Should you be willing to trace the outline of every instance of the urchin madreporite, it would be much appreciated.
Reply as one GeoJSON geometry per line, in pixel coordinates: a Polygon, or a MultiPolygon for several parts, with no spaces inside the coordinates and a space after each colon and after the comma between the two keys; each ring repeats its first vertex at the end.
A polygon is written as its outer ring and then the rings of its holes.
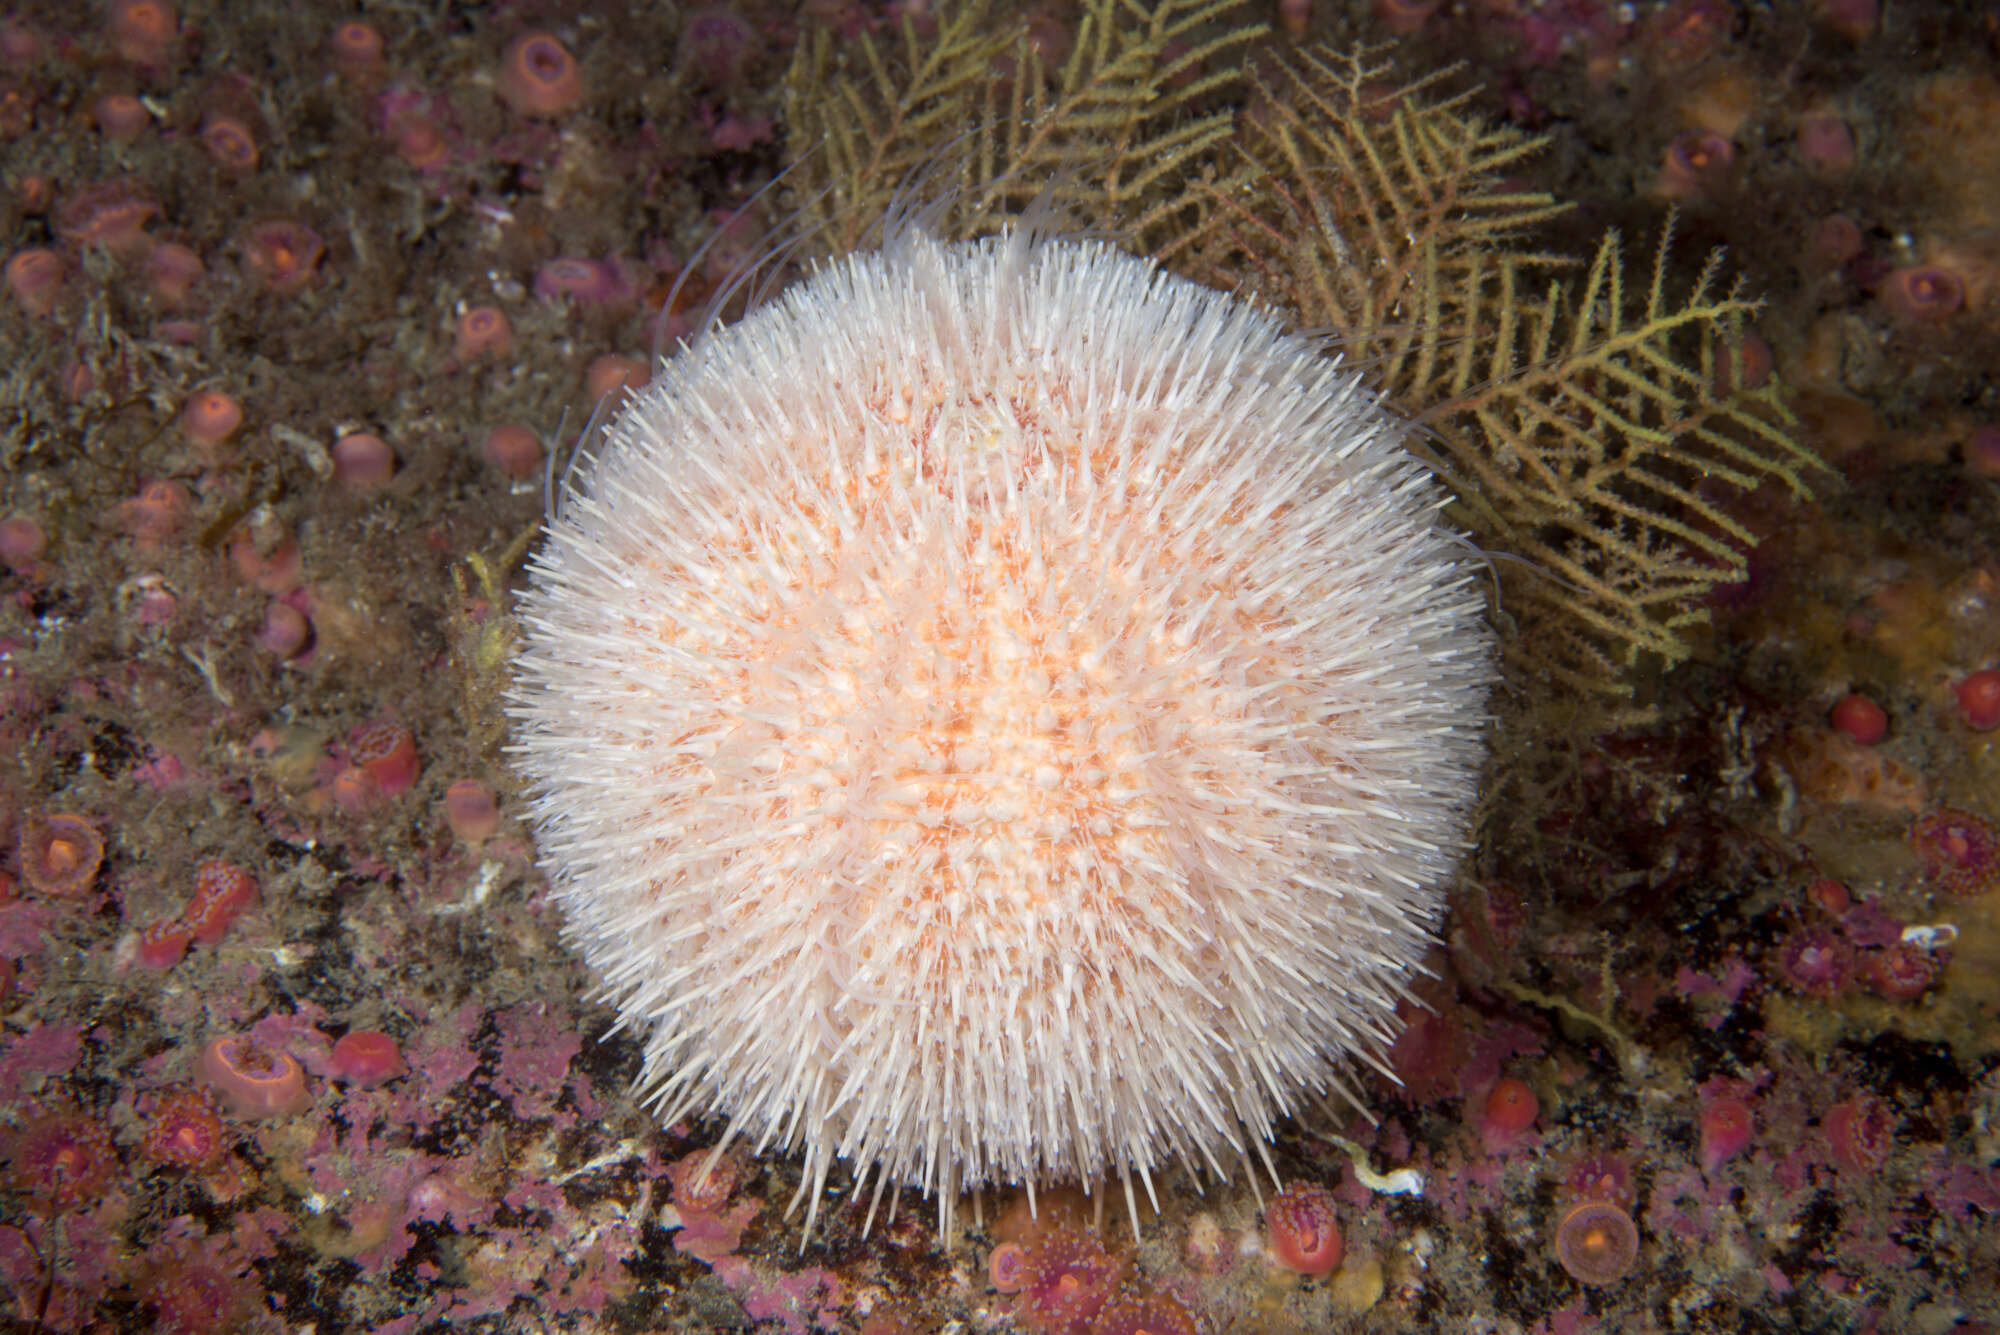
{"type": "Polygon", "coordinates": [[[579,464],[531,564],[510,711],[539,851],[575,943],[644,1047],[643,1087],[665,1114],[712,1113],[760,1149],[799,1151],[815,1205],[837,1158],[873,1181],[937,1192],[944,1215],[966,1187],[1140,1178],[1177,1159],[1223,1174],[1261,1150],[1274,1122],[1383,1046],[1468,832],[1493,656],[1468,549],[1438,522],[1443,495],[1358,378],[1266,313],[1100,244],[1017,231],[952,245],[909,230],[877,251],[845,258],[665,363],[579,464]]]}

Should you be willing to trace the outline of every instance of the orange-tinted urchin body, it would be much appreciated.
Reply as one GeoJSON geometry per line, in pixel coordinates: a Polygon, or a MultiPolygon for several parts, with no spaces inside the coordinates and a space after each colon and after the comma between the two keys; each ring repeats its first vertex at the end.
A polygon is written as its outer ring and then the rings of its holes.
{"type": "Polygon", "coordinates": [[[541,854],[575,941],[646,1044],[643,1083],[667,1113],[712,1112],[757,1146],[803,1151],[814,1198],[833,1161],[952,1198],[969,1185],[1130,1178],[1179,1159],[1225,1174],[1354,1056],[1380,1049],[1462,843],[1478,764],[1491,649],[1465,549],[1436,523],[1442,493],[1405,453],[1400,431],[1350,373],[1262,313],[1103,246],[1018,233],[952,246],[912,232],[828,269],[673,359],[630,400],[565,490],[520,607],[525,640],[509,705],[541,854]]]}

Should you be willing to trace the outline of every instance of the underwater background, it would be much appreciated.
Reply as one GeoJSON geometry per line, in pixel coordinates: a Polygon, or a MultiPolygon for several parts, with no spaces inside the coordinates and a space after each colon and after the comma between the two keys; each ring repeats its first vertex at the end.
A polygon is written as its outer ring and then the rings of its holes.
{"type": "Polygon", "coordinates": [[[340,7],[27,1],[0,9],[0,1263],[9,1329],[213,1331],[1355,1332],[1979,1332],[2000,1319],[2000,179],[2000,10],[1991,5],[1477,0],[1145,5],[379,3],[340,7]],[[962,191],[966,230],[1065,180],[1079,217],[1191,276],[1260,296],[1339,344],[1423,430],[1494,565],[1510,678],[1495,706],[1491,799],[1405,1031],[1357,1091],[1284,1123],[1271,1150],[1291,1200],[1333,1210],[1344,1255],[1320,1275],[1268,1183],[1168,1174],[1135,1239],[1117,1187],[987,1196],[954,1240],[914,1191],[868,1233],[837,1191],[801,1247],[797,1163],[734,1146],[703,1176],[719,1124],[660,1124],[628,1094],[639,1055],[562,941],[503,751],[510,592],[545,505],[545,466],[708,309],[746,265],[857,246],[896,197],[903,151],[962,191]],[[1504,258],[1533,290],[1382,286],[1419,249],[1395,226],[1330,260],[1286,228],[1346,210],[1375,221],[1432,217],[1451,264],[1504,258]],[[1046,98],[1014,124],[1064,127],[1062,153],[1003,180],[939,106],[954,86],[1046,98]],[[1158,123],[1114,144],[1075,91],[1113,78],[1158,123]],[[1660,505],[1633,519],[1577,479],[1634,460],[1660,505]],[[1377,194],[1344,195],[1339,154],[1387,164],[1377,194]],[[1539,310],[1552,342],[1505,343],[1501,316],[1539,310]],[[902,106],[873,163],[833,127],[887,125],[902,106]],[[1172,173],[1121,194],[1112,176],[1174,153],[1172,173]],[[1610,430],[1631,453],[1577,464],[1572,445],[1610,430]],[[1505,482],[1540,463],[1568,481],[1516,495],[1505,482]],[[1116,28],[1140,75],[1091,53],[1116,28]],[[1422,358],[1474,348],[1455,382],[1422,358]]]}

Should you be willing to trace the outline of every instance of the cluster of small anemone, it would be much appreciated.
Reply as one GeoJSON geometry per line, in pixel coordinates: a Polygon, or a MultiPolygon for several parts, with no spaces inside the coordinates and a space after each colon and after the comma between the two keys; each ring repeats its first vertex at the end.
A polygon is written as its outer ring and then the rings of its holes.
{"type": "Polygon", "coordinates": [[[1069,1223],[1035,1229],[1024,1241],[1003,1243],[990,1254],[988,1272],[994,1287],[1006,1300],[1006,1309],[1016,1329],[1038,1335],[1196,1335],[1198,1326],[1183,1299],[1156,1283],[1132,1275],[1130,1256],[1112,1253],[1092,1230],[1069,1223]]]}
{"type": "MultiPolygon", "coordinates": [[[[1821,877],[1805,887],[1802,919],[1776,943],[1771,956],[1776,979],[1797,994],[1825,1002],[1838,1001],[1859,983],[1887,1002],[1902,1004],[1918,1002],[1938,985],[1951,958],[1955,931],[1941,933],[1911,926],[1885,909],[1879,898],[1857,898],[1840,879],[1821,877]]],[[[1956,808],[1937,808],[1914,820],[1906,838],[1924,870],[1920,888],[1949,900],[1985,893],[2000,882],[2000,850],[1988,821],[1956,808]]]]}

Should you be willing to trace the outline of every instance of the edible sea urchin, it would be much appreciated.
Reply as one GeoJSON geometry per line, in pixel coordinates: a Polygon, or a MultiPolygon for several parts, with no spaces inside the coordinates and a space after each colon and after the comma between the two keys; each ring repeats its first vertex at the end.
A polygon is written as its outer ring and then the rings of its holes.
{"type": "Polygon", "coordinates": [[[521,603],[525,639],[509,704],[542,858],[577,944],[645,1046],[642,1085],[667,1114],[714,1112],[761,1148],[801,1149],[815,1206],[832,1162],[939,1193],[946,1224],[957,1191],[985,1183],[1144,1178],[1171,1157],[1224,1173],[1306,1095],[1334,1084],[1346,1059],[1378,1051],[1462,843],[1478,766],[1491,648],[1463,546],[1436,523],[1441,494],[1357,379],[1263,313],[1104,246],[1021,233],[950,245],[910,231],[877,252],[849,257],[673,359],[628,403],[562,495],[521,603]]]}

